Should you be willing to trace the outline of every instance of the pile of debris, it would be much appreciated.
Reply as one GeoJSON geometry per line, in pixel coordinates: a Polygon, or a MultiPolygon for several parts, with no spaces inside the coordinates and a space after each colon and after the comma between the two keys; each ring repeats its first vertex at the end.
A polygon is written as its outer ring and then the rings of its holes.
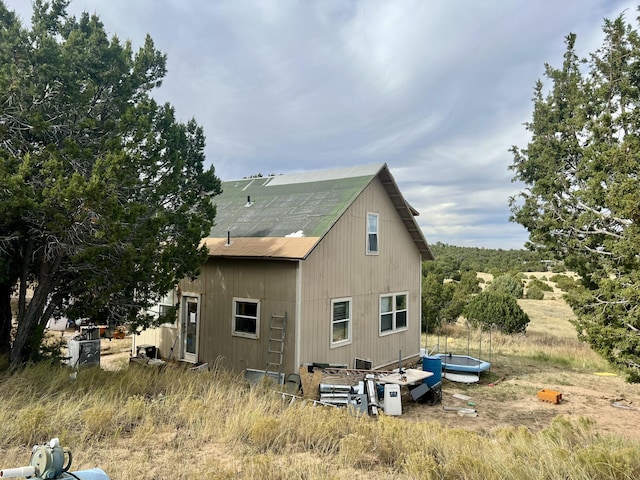
{"type": "Polygon", "coordinates": [[[440,401],[441,395],[440,383],[433,388],[426,384],[425,380],[434,374],[430,372],[413,369],[398,369],[391,371],[380,371],[339,368],[321,367],[310,365],[301,367],[299,377],[304,399],[315,401],[325,405],[341,406],[354,409],[357,413],[375,416],[381,411],[388,415],[402,415],[402,404],[401,387],[407,387],[412,398],[416,401],[423,401],[427,399],[433,404],[440,401]]]}

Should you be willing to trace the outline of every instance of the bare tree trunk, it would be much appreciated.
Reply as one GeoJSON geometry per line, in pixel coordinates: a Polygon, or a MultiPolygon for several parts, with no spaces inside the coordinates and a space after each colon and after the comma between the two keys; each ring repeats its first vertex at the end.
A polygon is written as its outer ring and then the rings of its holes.
{"type": "Polygon", "coordinates": [[[45,308],[51,315],[51,309],[46,309],[48,300],[55,286],[54,276],[59,262],[55,261],[54,265],[48,264],[42,265],[38,283],[29,302],[26,302],[25,293],[21,288],[19,302],[22,307],[17,318],[18,327],[10,355],[10,363],[12,368],[16,368],[22,365],[32,358],[39,347],[42,339],[43,325],[49,319],[44,317],[45,308]]]}
{"type": "Polygon", "coordinates": [[[0,356],[9,353],[11,348],[11,333],[12,321],[11,296],[12,286],[4,283],[0,283],[0,356]]]}

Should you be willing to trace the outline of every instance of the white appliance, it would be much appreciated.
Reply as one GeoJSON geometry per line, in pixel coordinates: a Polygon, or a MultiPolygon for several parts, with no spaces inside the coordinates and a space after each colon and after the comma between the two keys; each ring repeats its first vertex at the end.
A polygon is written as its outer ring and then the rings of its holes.
{"type": "Polygon", "coordinates": [[[402,415],[402,410],[401,397],[400,386],[396,384],[384,384],[384,413],[387,415],[402,415]]]}

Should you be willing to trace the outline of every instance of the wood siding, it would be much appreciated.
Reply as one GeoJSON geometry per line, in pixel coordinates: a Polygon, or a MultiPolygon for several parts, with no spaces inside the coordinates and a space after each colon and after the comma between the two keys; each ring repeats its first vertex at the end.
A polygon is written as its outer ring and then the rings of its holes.
{"type": "Polygon", "coordinates": [[[309,256],[302,264],[301,282],[300,363],[342,363],[352,366],[355,357],[371,360],[376,368],[397,363],[401,351],[403,358],[416,357],[420,352],[421,266],[421,256],[379,179],[377,177],[361,194],[309,256]],[[408,293],[408,325],[406,330],[384,335],[379,334],[379,304],[380,294],[408,293]],[[352,343],[331,349],[331,298],[352,298],[352,343]],[[366,255],[366,225],[367,213],[377,213],[379,217],[379,255],[366,255]]]}
{"type": "Polygon", "coordinates": [[[239,371],[247,368],[265,370],[270,318],[272,314],[281,315],[287,312],[287,327],[285,339],[283,373],[289,373],[297,370],[293,363],[294,354],[295,300],[296,274],[298,262],[248,259],[230,259],[212,258],[203,266],[200,277],[193,281],[182,281],[180,285],[183,292],[201,293],[199,343],[198,359],[211,365],[219,358],[223,365],[239,371]],[[232,335],[233,298],[255,299],[260,301],[260,323],[258,339],[240,337],[232,335]]]}
{"type": "MultiPolygon", "coordinates": [[[[181,292],[200,295],[199,361],[214,364],[219,358],[222,365],[239,372],[247,368],[262,370],[266,368],[269,321],[272,313],[280,315],[286,312],[288,320],[282,373],[297,372],[300,365],[306,363],[324,363],[353,365],[355,357],[370,360],[376,369],[397,364],[400,351],[404,359],[418,357],[420,350],[421,315],[421,255],[379,177],[375,177],[304,261],[212,257],[202,268],[201,275],[194,281],[183,280],[180,284],[181,292]],[[260,334],[258,340],[232,336],[233,297],[260,299],[260,334]],[[407,294],[408,314],[406,330],[380,335],[380,294],[407,294]],[[351,343],[331,349],[331,299],[351,298],[352,326],[351,343]],[[366,255],[367,213],[378,213],[378,255],[366,255]]],[[[175,328],[163,327],[154,331],[145,332],[136,342],[158,345],[163,356],[167,356],[177,332],[175,328]]],[[[173,357],[180,358],[179,349],[173,357]]]]}

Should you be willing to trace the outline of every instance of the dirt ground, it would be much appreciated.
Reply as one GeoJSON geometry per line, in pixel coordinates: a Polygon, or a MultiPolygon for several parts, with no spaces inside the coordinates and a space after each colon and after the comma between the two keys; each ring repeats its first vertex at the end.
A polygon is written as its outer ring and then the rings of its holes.
{"type": "Polygon", "coordinates": [[[523,426],[532,431],[538,431],[546,427],[559,415],[574,420],[587,419],[593,422],[596,432],[603,434],[613,434],[629,439],[640,440],[640,430],[636,427],[640,421],[640,387],[627,384],[619,377],[602,376],[583,374],[572,374],[570,378],[562,378],[563,373],[558,373],[559,383],[551,385],[537,381],[535,375],[530,378],[508,378],[494,385],[481,379],[480,384],[462,385],[443,380],[443,393],[442,404],[432,406],[414,402],[409,395],[403,395],[403,419],[416,421],[435,420],[447,426],[482,432],[488,432],[498,428],[523,426]],[[558,391],[562,394],[562,403],[554,404],[538,400],[537,392],[542,389],[558,391]],[[476,409],[478,417],[460,416],[457,411],[447,411],[444,407],[476,409]],[[453,394],[462,394],[472,398],[467,401],[459,400],[453,394]]]}
{"type": "MultiPolygon", "coordinates": [[[[533,431],[538,431],[548,426],[556,416],[562,416],[573,420],[586,419],[593,423],[597,432],[603,434],[614,434],[628,439],[640,440],[640,429],[636,428],[640,421],[640,385],[626,383],[622,377],[601,372],[577,372],[561,367],[546,365],[536,372],[536,365],[528,365],[527,374],[515,375],[507,361],[493,362],[490,373],[483,373],[479,383],[468,385],[454,383],[443,379],[443,397],[441,405],[433,406],[415,403],[408,394],[403,399],[403,418],[419,421],[426,420],[436,420],[447,426],[483,432],[487,432],[498,428],[523,426],[533,431]],[[543,389],[562,393],[562,401],[557,405],[538,400],[537,392],[543,389]],[[477,410],[477,417],[459,416],[456,411],[445,411],[443,407],[471,408],[477,410]],[[454,397],[457,393],[471,397],[472,406],[454,397]]],[[[557,287],[545,294],[545,302],[523,300],[523,309],[534,316],[529,330],[541,337],[553,337],[566,335],[567,319],[574,315],[561,299],[563,293],[557,287]],[[547,317],[541,327],[539,317],[547,317]]],[[[529,274],[539,278],[551,275],[545,272],[529,274]]],[[[491,281],[492,275],[479,273],[484,281],[491,281]]],[[[570,326],[572,338],[576,334],[570,326]]]]}

